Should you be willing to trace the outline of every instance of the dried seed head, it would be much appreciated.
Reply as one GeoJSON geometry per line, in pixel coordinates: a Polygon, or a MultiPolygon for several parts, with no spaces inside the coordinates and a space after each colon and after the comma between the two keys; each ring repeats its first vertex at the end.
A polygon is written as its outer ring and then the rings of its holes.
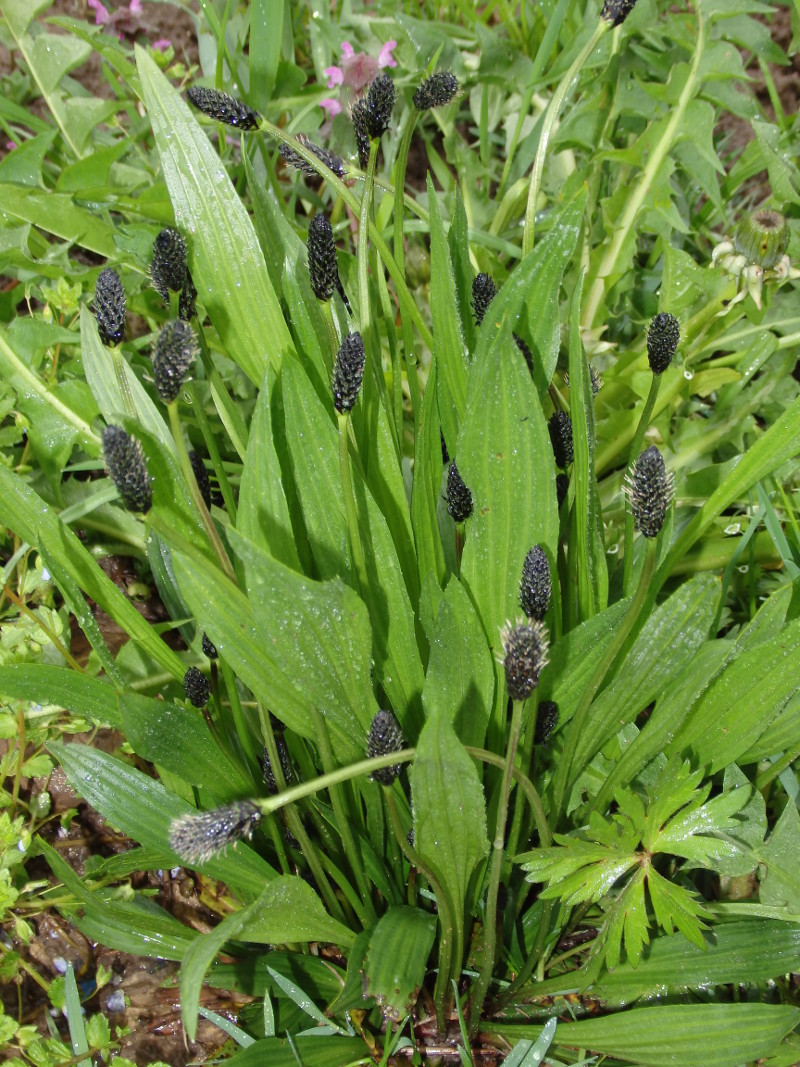
{"type": "Polygon", "coordinates": [[[370,85],[365,99],[366,113],[366,128],[371,139],[378,139],[388,130],[396,97],[396,89],[392,78],[387,74],[379,74],[370,85]]]}
{"type": "Polygon", "coordinates": [[[479,273],[474,279],[472,285],[472,305],[477,325],[480,326],[491,303],[497,293],[496,285],[490,276],[485,273],[479,273]]]}
{"type": "Polygon", "coordinates": [[[449,465],[446,489],[446,498],[447,510],[456,523],[461,523],[471,516],[473,509],[473,501],[471,492],[464,482],[459,473],[455,459],[449,465]]]}
{"type": "Polygon", "coordinates": [[[680,328],[678,320],[670,313],[660,312],[650,322],[646,341],[649,365],[653,374],[658,375],[664,373],[671,363],[676,353],[680,338],[680,328]]]}
{"type": "Polygon", "coordinates": [[[567,497],[569,488],[569,479],[567,475],[563,473],[559,473],[556,477],[557,506],[559,511],[567,497]]]}
{"type": "Polygon", "coordinates": [[[533,358],[531,350],[525,341],[515,333],[512,334],[513,339],[518,349],[522,355],[531,374],[533,374],[533,358]]]}
{"type": "Polygon", "coordinates": [[[256,129],[260,126],[261,117],[258,112],[233,96],[215,89],[198,86],[192,86],[187,91],[187,96],[190,102],[200,111],[215,120],[242,130],[256,129]]]}
{"type": "Polygon", "coordinates": [[[125,506],[130,511],[144,513],[148,511],[152,504],[152,488],[141,443],[118,426],[109,425],[102,432],[102,443],[107,468],[125,506]]]}
{"type": "Polygon", "coordinates": [[[601,13],[601,17],[610,22],[612,26],[617,26],[623,23],[635,6],[636,0],[605,0],[601,13]]]}
{"type": "Polygon", "coordinates": [[[560,410],[553,413],[548,423],[548,427],[554,454],[556,466],[564,469],[573,461],[574,453],[571,417],[565,412],[560,410]]]}
{"type": "Polygon", "coordinates": [[[183,322],[188,322],[196,315],[196,303],[197,291],[190,273],[187,268],[185,282],[179,298],[179,317],[183,322]]]}
{"type": "Polygon", "coordinates": [[[184,689],[187,699],[197,708],[204,708],[208,702],[210,691],[210,683],[196,666],[191,666],[186,672],[184,679],[184,689]]]}
{"type": "Polygon", "coordinates": [[[325,215],[317,214],[311,221],[308,232],[307,246],[308,262],[311,286],[316,298],[322,301],[328,301],[333,295],[338,277],[338,266],[333,231],[329,221],[325,215]]]}
{"type": "Polygon", "coordinates": [[[175,228],[167,227],[162,230],[155,239],[150,269],[151,279],[154,287],[165,301],[169,300],[169,291],[179,292],[183,290],[186,278],[186,245],[180,233],[175,228]]]}
{"type": "Polygon", "coordinates": [[[548,610],[552,593],[550,566],[546,553],[539,544],[529,550],[523,563],[520,591],[520,602],[523,612],[530,618],[538,620],[543,619],[548,610]]]}
{"type": "Polygon", "coordinates": [[[102,342],[108,346],[119,344],[124,337],[126,309],[126,297],[119,277],[113,269],[107,267],[98,276],[95,289],[94,308],[99,332],[102,342]]]}
{"type": "Polygon", "coordinates": [[[543,701],[539,703],[536,724],[534,734],[534,744],[539,745],[546,744],[554,729],[558,722],[559,716],[558,707],[556,703],[552,701],[543,701]]]}
{"type": "MultiPolygon", "coordinates": [[[[367,758],[374,758],[395,753],[403,749],[406,744],[400,726],[392,712],[381,710],[374,717],[371,724],[367,740],[367,758]]],[[[386,786],[391,786],[399,774],[402,768],[401,763],[377,770],[371,775],[372,779],[386,786]]]]}
{"type": "Polygon", "coordinates": [[[189,459],[196,482],[202,498],[207,509],[210,509],[212,501],[210,480],[205,465],[201,456],[192,449],[189,453],[189,459]]]}
{"type": "Polygon", "coordinates": [[[169,835],[169,846],[186,864],[206,863],[229,845],[250,837],[262,818],[261,810],[250,801],[238,801],[203,813],[182,815],[171,823],[169,835]]]}
{"type": "Polygon", "coordinates": [[[673,477],[671,472],[667,472],[663,457],[656,446],[650,446],[638,458],[626,477],[624,488],[632,510],[635,526],[645,537],[652,538],[656,537],[662,528],[667,509],[673,498],[673,477]]]}
{"type": "Polygon", "coordinates": [[[504,654],[503,662],[508,693],[511,700],[526,700],[537,686],[540,674],[548,661],[549,642],[546,629],[537,619],[515,624],[507,623],[501,634],[504,654]]]}
{"type": "MultiPolygon", "coordinates": [[[[282,735],[276,733],[275,742],[285,785],[291,785],[295,778],[294,771],[286,742],[282,735]]],[[[267,749],[265,746],[262,753],[261,764],[263,777],[268,793],[272,795],[278,793],[279,789],[267,749]]]]}
{"type": "Polygon", "coordinates": [[[360,167],[363,171],[367,169],[370,151],[370,136],[368,126],[368,114],[365,100],[358,100],[351,109],[351,116],[358,154],[360,167]]]}
{"type": "MultiPolygon", "coordinates": [[[[345,177],[345,168],[344,161],[336,154],[314,143],[306,135],[298,134],[296,139],[309,151],[340,178],[345,177]]],[[[299,170],[306,175],[316,177],[318,172],[291,146],[282,142],[279,149],[279,154],[286,164],[299,170]]]]}
{"type": "Polygon", "coordinates": [[[439,71],[422,81],[413,96],[413,104],[420,111],[441,107],[449,103],[455,96],[458,91],[458,82],[454,74],[449,71],[439,71]]]}
{"type": "Polygon", "coordinates": [[[188,370],[195,357],[197,350],[195,335],[188,323],[178,320],[166,324],[161,330],[157,339],[153,359],[153,376],[159,396],[166,403],[172,403],[177,397],[184,382],[188,370]]]}
{"type": "Polygon", "coordinates": [[[218,652],[216,646],[211,641],[205,633],[202,634],[202,651],[205,656],[210,659],[218,659],[218,652]]]}
{"type": "Polygon", "coordinates": [[[789,230],[785,217],[776,211],[762,209],[756,211],[740,220],[734,233],[734,242],[736,251],[745,256],[748,263],[757,265],[765,269],[773,268],[786,251],[789,239],[789,230]]]}
{"type": "Polygon", "coordinates": [[[362,338],[357,331],[346,336],[341,345],[334,366],[332,378],[332,387],[334,406],[337,412],[342,413],[350,412],[356,404],[362,383],[365,361],[365,352],[362,338]]]}

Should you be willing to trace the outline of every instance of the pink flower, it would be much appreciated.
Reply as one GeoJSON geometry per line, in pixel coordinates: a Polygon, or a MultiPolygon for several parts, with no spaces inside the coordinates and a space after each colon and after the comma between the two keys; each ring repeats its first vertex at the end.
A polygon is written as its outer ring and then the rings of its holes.
{"type": "Polygon", "coordinates": [[[325,69],[323,73],[328,77],[328,88],[331,89],[339,85],[343,84],[344,76],[342,69],[336,66],[332,66],[325,69]]]}
{"type": "Polygon", "coordinates": [[[6,143],[6,150],[12,151],[17,148],[17,143],[12,140],[8,140],[6,143]]]}
{"type": "Polygon", "coordinates": [[[335,99],[327,98],[320,101],[320,106],[328,112],[331,118],[332,118],[339,114],[343,109],[341,104],[335,99]]]}
{"type": "Polygon", "coordinates": [[[109,23],[112,20],[109,12],[100,0],[87,0],[89,6],[95,13],[95,19],[97,25],[109,23]]]}
{"type": "MultiPolygon", "coordinates": [[[[351,91],[350,95],[357,95],[373,81],[379,69],[386,67],[397,67],[397,62],[391,54],[397,45],[396,41],[390,40],[381,49],[377,60],[363,52],[356,53],[350,42],[344,41],[341,46],[341,66],[332,66],[325,68],[324,73],[328,79],[327,88],[332,89],[339,87],[351,91]]],[[[344,106],[337,101],[329,98],[320,102],[322,106],[333,116],[341,112],[344,106]]]]}
{"type": "Polygon", "coordinates": [[[129,13],[132,15],[142,15],[142,5],[141,0],[130,0],[129,9],[129,13]]]}
{"type": "Polygon", "coordinates": [[[168,50],[171,46],[171,41],[168,39],[160,39],[152,43],[152,48],[157,51],[164,51],[168,50]]]}
{"type": "Polygon", "coordinates": [[[390,39],[382,48],[379,54],[378,61],[378,67],[382,69],[388,66],[393,68],[397,66],[397,62],[391,54],[397,45],[397,41],[390,39]]]}

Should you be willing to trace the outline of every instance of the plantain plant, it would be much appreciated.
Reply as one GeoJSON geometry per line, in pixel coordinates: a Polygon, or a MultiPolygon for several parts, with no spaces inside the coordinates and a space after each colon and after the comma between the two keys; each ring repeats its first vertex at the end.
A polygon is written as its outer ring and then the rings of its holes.
{"type": "Polygon", "coordinates": [[[797,486],[800,398],[792,372],[796,342],[797,122],[753,120],[755,140],[734,160],[713,132],[719,112],[745,112],[741,55],[763,6],[734,0],[675,12],[651,1],[557,6],[491,27],[469,5],[451,4],[452,27],[400,12],[351,25],[362,37],[397,35],[399,69],[372,78],[326,132],[309,128],[322,88],[302,82],[343,37],[331,14],[285,9],[289,39],[267,48],[264,1],[236,14],[203,4],[217,67],[189,75],[139,44],[133,53],[84,23],[57,18],[72,58],[97,50],[117,93],[117,128],[79,127],[66,51],[58,79],[45,78],[41,50],[52,33],[19,3],[2,0],[6,30],[54,115],[33,185],[0,174],[6,212],[30,228],[7,268],[28,285],[51,262],[79,269],[41,230],[104,260],[81,271],[75,311],[55,325],[43,280],[31,290],[42,305],[0,330],[0,373],[31,431],[24,445],[9,433],[0,487],[12,544],[4,577],[37,555],[92,648],[88,659],[0,665],[0,691],[10,700],[55,705],[123,734],[120,752],[51,738],[47,748],[78,794],[137,844],[120,863],[80,878],[43,836],[36,845],[63,888],[60,907],[86,935],[120,950],[179,962],[184,1029],[194,1039],[203,983],[253,997],[238,1021],[234,1062],[329,1064],[508,1056],[509,1064],[605,1062],[715,1066],[798,1061],[800,913],[796,760],[800,725],[797,486]],[[128,872],[181,866],[222,884],[216,926],[200,933],[134,890],[119,898],[107,886],[128,872]],[[96,562],[110,546],[135,555],[166,607],[176,642],[145,620],[96,562]],[[106,611],[130,640],[114,654],[85,599],[106,611]],[[110,178],[114,151],[144,159],[149,192],[122,167],[110,178]],[[429,164],[425,193],[406,180],[415,144],[429,164]],[[764,168],[773,188],[754,211],[752,178],[764,168]],[[68,375],[52,367],[53,345],[66,352],[68,375]],[[81,192],[77,178],[90,169],[98,189],[81,192]],[[308,28],[311,57],[293,39],[308,28]]]}

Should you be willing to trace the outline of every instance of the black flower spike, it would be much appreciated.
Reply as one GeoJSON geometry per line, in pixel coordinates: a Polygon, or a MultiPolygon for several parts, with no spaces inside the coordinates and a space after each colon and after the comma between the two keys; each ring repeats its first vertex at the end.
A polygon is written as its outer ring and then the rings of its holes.
{"type": "Polygon", "coordinates": [[[362,383],[365,361],[365,352],[361,335],[356,331],[346,336],[340,347],[334,366],[332,378],[332,387],[334,406],[337,412],[342,413],[350,412],[356,404],[362,383]]]}
{"type": "Polygon", "coordinates": [[[533,358],[532,353],[528,345],[521,337],[514,333],[511,334],[518,349],[523,356],[530,373],[533,374],[533,358]]]}
{"type": "Polygon", "coordinates": [[[605,0],[601,13],[601,17],[615,26],[622,24],[635,7],[636,0],[605,0]]]}
{"type": "Polygon", "coordinates": [[[662,528],[667,509],[673,498],[673,477],[671,472],[667,472],[663,457],[656,446],[650,446],[638,458],[625,480],[625,491],[631,506],[635,527],[647,538],[655,538],[662,528]]]}
{"type": "Polygon", "coordinates": [[[338,278],[338,266],[333,231],[328,218],[322,214],[317,214],[311,221],[308,232],[307,246],[308,262],[311,286],[314,293],[319,301],[329,301],[335,291],[338,278]]]}
{"type": "MultiPolygon", "coordinates": [[[[295,777],[290,755],[284,738],[279,734],[275,734],[275,741],[285,785],[291,785],[295,777]]],[[[268,793],[272,795],[278,793],[278,786],[267,749],[264,746],[261,760],[262,774],[268,793]]]]}
{"type": "Polygon", "coordinates": [[[123,339],[125,327],[126,305],[125,293],[118,275],[112,268],[106,268],[98,276],[95,290],[94,307],[99,333],[103,343],[110,346],[119,344],[123,339]]]}
{"type": "Polygon", "coordinates": [[[360,168],[365,171],[368,165],[370,150],[370,136],[368,128],[368,115],[365,100],[359,100],[352,106],[351,116],[358,154],[360,168]]]}
{"type": "Polygon", "coordinates": [[[520,602],[523,612],[530,618],[538,620],[543,619],[548,610],[552,593],[552,585],[549,561],[546,554],[541,546],[536,545],[529,550],[523,563],[520,591],[520,602]]]}
{"type": "Polygon", "coordinates": [[[107,468],[125,506],[130,511],[144,513],[150,509],[153,497],[151,484],[141,443],[118,426],[109,425],[102,432],[102,443],[107,468]]]}
{"type": "Polygon", "coordinates": [[[210,694],[210,683],[196,666],[191,666],[186,672],[184,679],[184,690],[187,698],[196,708],[204,708],[208,702],[210,694]]]}
{"type": "Polygon", "coordinates": [[[543,701],[539,704],[534,736],[534,745],[542,745],[546,744],[553,731],[558,723],[559,717],[558,705],[553,701],[543,701]]]}
{"type": "Polygon", "coordinates": [[[207,812],[182,815],[171,823],[169,835],[169,846],[184,862],[192,864],[207,862],[226,848],[244,838],[249,839],[263,817],[260,810],[252,801],[238,801],[207,812]]]}
{"type": "Polygon", "coordinates": [[[569,479],[567,475],[563,473],[559,473],[556,477],[557,506],[559,511],[567,497],[569,488],[569,479]]]}
{"type": "Polygon", "coordinates": [[[180,319],[166,324],[161,330],[157,339],[153,359],[153,374],[157,390],[162,400],[168,404],[176,399],[184,382],[188,370],[195,357],[197,350],[195,335],[191,327],[180,319]]]}
{"type": "Polygon", "coordinates": [[[548,426],[556,464],[559,468],[564,469],[573,461],[574,455],[571,417],[565,412],[560,410],[553,413],[549,421],[548,426]]]}
{"type": "Polygon", "coordinates": [[[209,659],[218,659],[218,652],[216,646],[211,641],[205,633],[202,634],[202,650],[204,655],[209,659]]]}
{"type": "Polygon", "coordinates": [[[448,71],[440,71],[423,80],[415,92],[413,98],[413,104],[419,111],[423,111],[444,106],[454,98],[459,88],[457,79],[453,73],[448,71]]]}
{"type": "Polygon", "coordinates": [[[670,313],[660,312],[652,319],[649,326],[647,337],[647,347],[648,359],[651,370],[654,375],[660,375],[669,367],[676,353],[680,339],[680,328],[678,320],[670,313]]]}
{"type": "Polygon", "coordinates": [[[179,317],[183,322],[188,322],[196,315],[196,303],[197,291],[190,273],[187,268],[185,282],[179,298],[179,317]]]}
{"type": "Polygon", "coordinates": [[[491,277],[485,273],[479,273],[474,279],[472,285],[472,304],[477,326],[480,326],[491,303],[497,293],[497,288],[491,277]]]}
{"type": "Polygon", "coordinates": [[[202,458],[196,451],[192,450],[189,453],[189,460],[202,498],[207,509],[210,509],[212,501],[211,487],[208,473],[202,458]]]}
{"type": "Polygon", "coordinates": [[[153,285],[164,300],[169,301],[169,291],[179,292],[183,290],[187,274],[186,257],[186,247],[183,237],[176,229],[167,226],[158,235],[154,243],[150,272],[153,285]]]}
{"type": "Polygon", "coordinates": [[[526,700],[537,686],[540,674],[548,661],[549,643],[546,630],[542,623],[536,620],[531,620],[523,623],[507,624],[502,633],[502,638],[504,657],[503,661],[508,695],[513,700],[526,700]]]}
{"type": "MultiPolygon", "coordinates": [[[[343,178],[346,174],[344,161],[339,156],[323,147],[317,145],[304,135],[299,134],[296,139],[309,151],[315,155],[319,160],[339,177],[343,178]]],[[[317,177],[319,173],[290,145],[282,142],[279,148],[279,154],[286,164],[311,177],[317,177]]]]}
{"type": "MultiPolygon", "coordinates": [[[[374,758],[391,754],[402,750],[405,746],[405,741],[400,726],[392,712],[381,710],[374,717],[371,724],[367,740],[367,758],[374,758]]],[[[391,786],[399,774],[402,768],[401,763],[377,770],[370,777],[384,786],[391,786]]]]}
{"type": "Polygon", "coordinates": [[[365,99],[367,131],[371,139],[379,139],[388,130],[396,97],[396,89],[392,78],[387,74],[381,74],[374,79],[369,88],[365,99]]]}
{"type": "Polygon", "coordinates": [[[473,509],[473,501],[471,492],[462,479],[458,470],[455,459],[449,465],[446,489],[446,498],[447,510],[456,523],[461,523],[471,516],[473,509]]]}
{"type": "Polygon", "coordinates": [[[243,102],[232,96],[219,90],[197,86],[191,86],[186,93],[190,102],[200,111],[215,120],[242,130],[258,129],[261,120],[260,114],[243,102]]]}

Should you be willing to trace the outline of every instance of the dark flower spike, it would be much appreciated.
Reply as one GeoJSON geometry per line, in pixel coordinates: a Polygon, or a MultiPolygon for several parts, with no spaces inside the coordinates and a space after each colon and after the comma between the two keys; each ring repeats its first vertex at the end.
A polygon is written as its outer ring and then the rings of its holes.
{"type": "Polygon", "coordinates": [[[549,561],[546,554],[541,546],[536,545],[529,550],[523,563],[520,591],[520,602],[523,612],[530,618],[538,620],[543,619],[549,607],[552,593],[552,585],[549,561]]]}
{"type": "Polygon", "coordinates": [[[546,630],[542,623],[536,620],[530,620],[523,623],[507,623],[501,634],[504,654],[503,663],[508,694],[511,699],[517,701],[526,700],[537,686],[540,674],[548,661],[549,642],[546,630]]]}
{"type": "Polygon", "coordinates": [[[471,492],[462,479],[458,470],[455,459],[449,465],[446,489],[446,498],[447,510],[456,523],[461,523],[471,516],[473,509],[473,501],[471,492]]]}
{"type": "Polygon", "coordinates": [[[317,214],[311,221],[308,232],[307,247],[308,262],[311,287],[318,300],[329,301],[335,291],[338,278],[338,268],[334,236],[330,222],[324,214],[317,214]]]}
{"type": "Polygon", "coordinates": [[[141,443],[118,426],[109,425],[102,432],[102,443],[107,468],[125,506],[130,511],[144,513],[148,511],[152,504],[152,488],[141,443]]]}
{"type": "Polygon", "coordinates": [[[523,356],[530,373],[533,374],[533,358],[531,350],[525,341],[515,333],[512,333],[512,337],[518,349],[523,356]]]}
{"type": "MultiPolygon", "coordinates": [[[[346,174],[344,161],[336,154],[312,142],[307,136],[299,134],[296,139],[309,151],[315,155],[319,160],[339,177],[343,178],[346,174]]],[[[308,176],[317,177],[318,173],[292,146],[282,142],[279,148],[279,154],[286,164],[295,168],[308,176]]]]}
{"type": "Polygon", "coordinates": [[[347,295],[344,289],[337,271],[336,282],[336,288],[348,314],[352,317],[352,308],[347,295]]]}
{"type": "Polygon", "coordinates": [[[341,345],[335,361],[332,378],[332,389],[335,410],[341,414],[350,412],[356,404],[362,383],[365,361],[365,352],[362,338],[357,331],[346,336],[341,345]]]}
{"type": "Polygon", "coordinates": [[[179,298],[179,318],[183,321],[188,322],[196,315],[196,303],[197,291],[190,273],[187,268],[185,282],[179,298]]]}
{"type": "MultiPolygon", "coordinates": [[[[405,742],[401,728],[394,715],[390,711],[381,710],[374,717],[371,724],[367,740],[367,753],[369,759],[392,754],[401,750],[405,747],[405,742]]],[[[371,778],[386,786],[391,786],[403,767],[400,763],[386,768],[379,769],[372,774],[371,778]]]]}
{"type": "Polygon", "coordinates": [[[629,501],[633,515],[635,528],[648,538],[655,538],[662,528],[667,509],[673,498],[673,477],[671,472],[667,472],[663,457],[656,446],[651,446],[638,457],[625,479],[625,491],[629,501]]]}
{"type": "Polygon", "coordinates": [[[565,469],[573,460],[574,454],[571,417],[565,412],[560,410],[553,413],[549,421],[548,426],[556,464],[558,468],[565,469]]]}
{"type": "Polygon", "coordinates": [[[205,633],[202,634],[202,651],[205,656],[210,659],[218,659],[218,652],[216,646],[211,641],[205,633]]]}
{"type": "Polygon", "coordinates": [[[166,324],[161,330],[157,339],[153,359],[153,374],[157,390],[162,400],[168,404],[176,399],[184,382],[188,370],[195,357],[197,350],[195,335],[191,327],[180,319],[166,324]]]}
{"type": "Polygon", "coordinates": [[[368,128],[368,114],[365,100],[359,100],[352,106],[351,116],[359,159],[360,168],[365,171],[368,165],[370,149],[370,136],[368,128]]]}
{"type": "Polygon", "coordinates": [[[476,321],[476,325],[480,326],[491,303],[497,293],[496,285],[490,276],[485,273],[480,273],[473,279],[472,288],[472,305],[476,321]]]}
{"type": "Polygon", "coordinates": [[[242,130],[250,130],[259,128],[261,120],[260,114],[243,102],[232,96],[219,90],[197,86],[191,86],[187,92],[187,97],[194,106],[212,119],[242,130]]]}
{"type": "Polygon", "coordinates": [[[669,367],[676,353],[680,339],[680,328],[678,320],[670,313],[660,312],[650,322],[646,341],[649,364],[653,375],[660,375],[669,367]]]}
{"type": "Polygon", "coordinates": [[[205,465],[201,456],[192,449],[189,453],[189,460],[203,501],[207,509],[210,509],[212,501],[210,480],[205,465]]]}
{"type": "Polygon", "coordinates": [[[542,701],[539,703],[536,723],[534,734],[534,745],[540,745],[546,744],[559,721],[559,713],[557,704],[553,701],[542,701]]]}
{"type": "Polygon", "coordinates": [[[449,71],[439,71],[422,81],[413,96],[413,104],[419,111],[423,111],[444,106],[452,100],[458,91],[458,82],[454,74],[449,71]]]}
{"type": "MultiPolygon", "coordinates": [[[[280,734],[275,734],[275,742],[285,785],[289,786],[293,782],[295,777],[290,755],[285,740],[280,734]]],[[[262,774],[268,792],[272,795],[278,793],[278,786],[267,749],[264,747],[261,760],[262,774]]]]}
{"type": "Polygon", "coordinates": [[[98,276],[95,289],[94,310],[97,320],[98,329],[102,342],[108,346],[119,344],[124,337],[126,309],[126,300],[125,293],[118,275],[112,268],[106,268],[98,276]]]}
{"type": "Polygon", "coordinates": [[[183,815],[173,821],[170,827],[169,846],[185,863],[206,863],[226,848],[244,838],[249,839],[262,818],[261,810],[250,801],[238,801],[207,812],[183,815]]]}
{"type": "Polygon", "coordinates": [[[184,690],[187,698],[196,708],[202,708],[207,705],[210,694],[210,683],[197,667],[191,666],[186,672],[184,679],[184,690]]]}
{"type": "Polygon", "coordinates": [[[367,131],[371,139],[379,139],[388,130],[396,97],[396,89],[392,78],[387,74],[381,74],[374,79],[369,88],[365,99],[366,113],[366,125],[367,131]]]}
{"type": "Polygon", "coordinates": [[[164,300],[169,301],[169,291],[179,292],[183,290],[187,275],[186,256],[186,246],[182,236],[175,228],[167,227],[162,230],[155,239],[150,270],[151,278],[154,286],[164,300]]]}
{"type": "Polygon", "coordinates": [[[567,497],[569,488],[569,479],[567,475],[563,473],[559,473],[556,477],[557,505],[559,512],[567,497]]]}
{"type": "Polygon", "coordinates": [[[636,0],[605,0],[601,13],[601,17],[615,26],[622,24],[635,7],[636,0]]]}

